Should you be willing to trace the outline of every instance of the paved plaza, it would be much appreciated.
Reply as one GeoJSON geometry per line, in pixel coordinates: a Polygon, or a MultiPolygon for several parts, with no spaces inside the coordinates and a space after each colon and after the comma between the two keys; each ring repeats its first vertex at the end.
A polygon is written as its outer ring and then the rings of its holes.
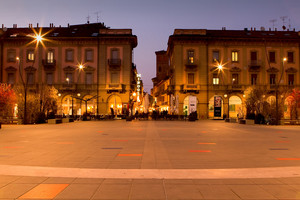
{"type": "Polygon", "coordinates": [[[123,120],[114,121],[94,121],[80,122],[52,125],[2,125],[0,132],[0,200],[27,199],[64,199],[68,200],[77,199],[81,200],[120,199],[204,199],[208,200],[233,199],[250,199],[261,200],[278,199],[283,200],[300,199],[300,126],[280,126],[246,125],[210,120],[205,120],[193,122],[183,121],[137,121],[127,122],[123,120]]]}

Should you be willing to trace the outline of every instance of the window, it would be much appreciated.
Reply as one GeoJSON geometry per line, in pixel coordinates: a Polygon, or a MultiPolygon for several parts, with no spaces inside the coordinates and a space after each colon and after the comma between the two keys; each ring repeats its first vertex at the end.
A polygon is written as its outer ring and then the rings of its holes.
{"type": "Polygon", "coordinates": [[[52,85],[53,83],[53,73],[46,73],[46,82],[48,85],[52,85]]]}
{"type": "Polygon", "coordinates": [[[257,52],[256,51],[253,51],[250,53],[250,57],[251,61],[257,61],[257,52]]]}
{"type": "Polygon", "coordinates": [[[16,50],[11,49],[9,50],[8,50],[7,54],[7,58],[8,60],[6,61],[11,62],[16,62],[16,50]]]}
{"type": "Polygon", "coordinates": [[[294,52],[288,52],[287,60],[288,58],[287,62],[289,63],[293,63],[294,61],[294,52]]]}
{"type": "Polygon", "coordinates": [[[238,74],[232,74],[232,83],[233,85],[237,85],[239,83],[238,80],[239,82],[238,78],[238,74]]]}
{"type": "Polygon", "coordinates": [[[238,62],[238,51],[232,51],[231,56],[232,63],[233,62],[238,62]]]}
{"type": "Polygon", "coordinates": [[[74,83],[73,82],[73,73],[66,73],[66,80],[68,84],[74,83]]]}
{"type": "Polygon", "coordinates": [[[218,85],[219,83],[219,79],[218,74],[213,74],[213,85],[218,85]]]}
{"type": "Polygon", "coordinates": [[[92,75],[94,74],[90,73],[86,73],[86,84],[93,84],[93,76],[92,75]]]}
{"type": "Polygon", "coordinates": [[[160,66],[158,68],[158,72],[161,72],[162,70],[160,66]]]}
{"type": "Polygon", "coordinates": [[[119,50],[117,49],[113,49],[111,52],[111,59],[119,59],[119,50]]]}
{"type": "Polygon", "coordinates": [[[270,74],[270,85],[274,85],[276,80],[276,74],[270,74]]]}
{"type": "Polygon", "coordinates": [[[30,72],[31,73],[27,73],[27,81],[26,79],[27,83],[28,84],[30,84],[28,85],[33,84],[34,84],[34,73],[30,72]]]}
{"type": "Polygon", "coordinates": [[[273,52],[269,52],[269,62],[272,63],[276,63],[276,56],[274,55],[276,55],[274,51],[273,52]]]}
{"type": "Polygon", "coordinates": [[[27,53],[27,61],[34,61],[34,50],[28,50],[27,53]]]}
{"type": "Polygon", "coordinates": [[[85,51],[85,61],[88,62],[92,62],[93,60],[93,50],[91,49],[89,49],[85,51]]]}
{"type": "Polygon", "coordinates": [[[288,85],[292,86],[293,84],[294,86],[294,74],[288,74],[288,85]]]}
{"type": "Polygon", "coordinates": [[[251,74],[251,85],[257,85],[257,74],[251,74]]]}
{"type": "Polygon", "coordinates": [[[113,72],[115,73],[111,73],[111,83],[116,84],[118,84],[120,80],[120,77],[118,72],[113,72]]]}
{"type": "Polygon", "coordinates": [[[220,62],[220,55],[219,51],[213,51],[213,62],[220,62]]]}
{"type": "Polygon", "coordinates": [[[194,73],[188,73],[188,84],[194,84],[194,73]]]}
{"type": "Polygon", "coordinates": [[[188,64],[193,64],[194,62],[194,51],[193,50],[189,50],[188,53],[188,64]]]}
{"type": "Polygon", "coordinates": [[[47,53],[47,63],[54,63],[54,51],[53,50],[49,50],[47,53]]]}
{"type": "Polygon", "coordinates": [[[15,80],[14,75],[14,73],[8,73],[7,76],[7,83],[10,84],[14,84],[15,80]]]}
{"type": "Polygon", "coordinates": [[[72,49],[67,49],[66,52],[66,61],[69,62],[73,62],[74,60],[74,50],[72,49]]]}

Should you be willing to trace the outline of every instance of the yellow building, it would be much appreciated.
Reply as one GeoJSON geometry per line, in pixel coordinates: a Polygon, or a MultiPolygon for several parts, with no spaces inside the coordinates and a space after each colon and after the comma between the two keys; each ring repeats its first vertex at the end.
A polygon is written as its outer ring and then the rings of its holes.
{"type": "MultiPolygon", "coordinates": [[[[163,79],[154,78],[154,85],[153,92],[158,91],[162,84],[167,83],[170,92],[167,97],[162,93],[156,93],[156,99],[164,98],[168,100],[169,109],[175,105],[174,101],[178,101],[179,106],[175,106],[176,111],[181,115],[190,113],[196,111],[200,119],[213,118],[223,118],[224,115],[234,118],[238,117],[244,117],[246,113],[245,106],[246,95],[245,90],[250,87],[260,88],[266,90],[265,100],[270,101],[275,95],[275,86],[279,83],[279,89],[288,91],[294,88],[299,88],[300,84],[299,51],[300,33],[293,31],[270,31],[250,29],[252,30],[227,30],[224,28],[220,30],[192,29],[175,29],[173,34],[169,38],[167,51],[165,53],[169,60],[167,80],[163,79]],[[163,80],[159,85],[158,83],[163,80]]],[[[170,113],[175,112],[171,110],[170,113]]]]}
{"type": "Polygon", "coordinates": [[[129,107],[129,99],[132,93],[135,66],[133,65],[132,56],[133,50],[137,45],[137,37],[133,35],[131,29],[111,29],[107,27],[102,23],[98,23],[88,24],[70,25],[66,27],[56,27],[52,24],[48,27],[33,27],[31,23],[29,27],[21,28],[4,28],[0,29],[1,60],[0,61],[0,81],[14,85],[21,84],[20,72],[24,80],[28,80],[28,85],[31,90],[36,90],[44,85],[53,85],[59,92],[59,98],[57,114],[72,115],[81,115],[86,112],[95,115],[110,114],[112,108],[115,114],[125,114],[129,107]],[[36,43],[29,43],[33,40],[34,32],[39,33],[40,29],[43,36],[43,44],[36,47],[36,43]],[[15,60],[18,56],[19,61],[15,60]]]}

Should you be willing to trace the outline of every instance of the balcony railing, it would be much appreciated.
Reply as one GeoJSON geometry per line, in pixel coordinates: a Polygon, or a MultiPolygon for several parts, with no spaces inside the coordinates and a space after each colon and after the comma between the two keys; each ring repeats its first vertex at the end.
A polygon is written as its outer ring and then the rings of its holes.
{"type": "Polygon", "coordinates": [[[185,71],[197,71],[197,64],[194,62],[187,61],[185,65],[185,71]]]}
{"type": "Polygon", "coordinates": [[[121,64],[121,59],[108,59],[108,62],[109,66],[120,66],[121,64]]]}
{"type": "Polygon", "coordinates": [[[44,65],[44,70],[47,71],[55,71],[56,67],[56,60],[51,60],[51,61],[47,59],[43,59],[42,61],[43,67],[44,65]]]}

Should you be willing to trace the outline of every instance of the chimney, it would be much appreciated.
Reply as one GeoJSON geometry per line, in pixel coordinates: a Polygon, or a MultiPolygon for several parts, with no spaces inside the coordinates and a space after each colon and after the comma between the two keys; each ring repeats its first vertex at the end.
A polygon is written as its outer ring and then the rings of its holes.
{"type": "Polygon", "coordinates": [[[277,28],[275,28],[275,31],[277,31],[277,28]]]}
{"type": "Polygon", "coordinates": [[[256,28],[254,26],[254,31],[256,31],[256,28]]]}
{"type": "Polygon", "coordinates": [[[68,28],[70,28],[70,24],[68,22],[68,28]]]}
{"type": "Polygon", "coordinates": [[[2,24],[2,30],[4,28],[4,24],[2,24]]]}
{"type": "Polygon", "coordinates": [[[39,28],[39,23],[37,23],[37,28],[39,28]]]}
{"type": "Polygon", "coordinates": [[[269,28],[269,31],[271,31],[271,28],[269,28]]]}
{"type": "Polygon", "coordinates": [[[253,28],[251,26],[251,31],[253,31],[253,28]]]}

